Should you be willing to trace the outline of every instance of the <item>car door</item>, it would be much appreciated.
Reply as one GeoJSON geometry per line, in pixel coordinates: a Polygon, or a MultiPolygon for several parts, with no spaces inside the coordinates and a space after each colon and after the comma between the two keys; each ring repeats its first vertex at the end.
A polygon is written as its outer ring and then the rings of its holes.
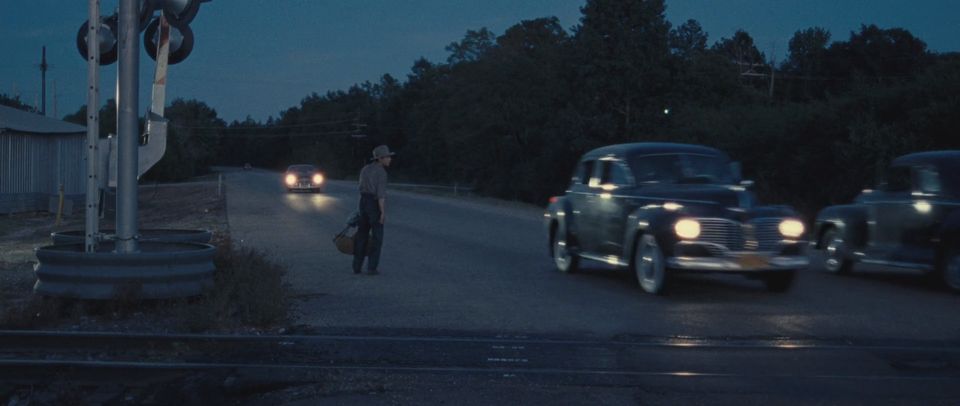
{"type": "Polygon", "coordinates": [[[600,161],[598,187],[600,191],[596,204],[599,211],[598,216],[598,223],[602,225],[598,230],[599,254],[618,256],[623,253],[624,236],[626,231],[626,220],[628,215],[636,209],[637,205],[636,201],[633,197],[634,182],[625,162],[616,158],[608,158],[600,161]]]}
{"type": "Polygon", "coordinates": [[[865,202],[868,215],[868,231],[870,237],[868,247],[868,256],[873,259],[888,261],[896,261],[899,256],[900,247],[904,246],[904,234],[906,221],[913,220],[911,191],[912,187],[911,170],[910,166],[894,166],[887,170],[884,180],[870,200],[865,202]]]}
{"type": "Polygon", "coordinates": [[[935,240],[938,236],[940,225],[945,213],[949,210],[941,194],[943,193],[937,169],[933,166],[918,165],[911,168],[912,189],[908,208],[904,208],[901,243],[895,255],[895,260],[914,263],[932,264],[935,259],[936,251],[936,244],[935,240]]]}
{"type": "Polygon", "coordinates": [[[589,186],[596,170],[596,159],[584,159],[579,163],[571,182],[570,188],[567,194],[571,207],[570,218],[565,220],[569,232],[574,236],[581,251],[592,251],[593,229],[596,228],[592,225],[593,199],[593,189],[589,186]]]}

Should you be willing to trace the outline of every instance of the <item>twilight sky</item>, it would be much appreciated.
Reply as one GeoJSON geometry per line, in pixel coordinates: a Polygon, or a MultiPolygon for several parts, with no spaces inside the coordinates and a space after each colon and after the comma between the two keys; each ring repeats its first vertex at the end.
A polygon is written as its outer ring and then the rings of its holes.
{"type": "MultiPolygon", "coordinates": [[[[555,15],[568,30],[579,23],[582,0],[217,0],[204,4],[191,26],[197,41],[190,58],[170,69],[166,103],[177,97],[201,100],[215,109],[224,120],[265,119],[297,105],[307,94],[346,89],[354,83],[377,80],[386,72],[404,81],[415,59],[422,56],[433,62],[446,61],[445,45],[462,38],[466,30],[486,27],[498,35],[522,20],[555,15]]],[[[834,40],[845,40],[863,24],[876,24],[882,28],[903,27],[927,43],[934,52],[960,52],[960,0],[666,0],[668,20],[676,26],[690,18],[698,20],[709,35],[708,45],[742,28],[752,35],[760,50],[782,62],[791,36],[798,30],[818,25],[829,30],[834,40]]],[[[27,104],[39,104],[41,47],[46,45],[48,62],[47,113],[59,117],[76,111],[85,103],[86,65],[74,46],[76,34],[87,15],[87,0],[0,0],[0,93],[20,96],[27,104]],[[56,85],[56,107],[53,90],[56,85]]],[[[141,111],[147,107],[154,62],[143,53],[141,59],[141,111]]],[[[101,69],[101,103],[115,91],[116,64],[101,69]]],[[[111,14],[120,0],[101,0],[102,14],[111,14]]]]}

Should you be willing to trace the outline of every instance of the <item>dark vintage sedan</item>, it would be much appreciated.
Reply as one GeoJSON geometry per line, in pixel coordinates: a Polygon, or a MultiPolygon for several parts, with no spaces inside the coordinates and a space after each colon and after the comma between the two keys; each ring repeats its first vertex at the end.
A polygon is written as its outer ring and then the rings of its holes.
{"type": "Polygon", "coordinates": [[[290,165],[284,173],[283,178],[284,185],[288,192],[301,190],[310,191],[317,193],[323,191],[325,182],[325,177],[316,166],[309,164],[299,164],[295,165],[290,165]]]}
{"type": "Polygon", "coordinates": [[[812,235],[814,247],[822,251],[823,269],[835,273],[849,273],[856,263],[874,266],[878,269],[912,269],[943,277],[944,281],[955,290],[960,290],[960,151],[936,151],[910,154],[895,159],[885,173],[884,178],[874,190],[864,190],[852,204],[826,207],[818,214],[812,235]]]}
{"type": "Polygon", "coordinates": [[[743,274],[762,279],[771,291],[788,290],[798,269],[805,268],[809,262],[805,254],[804,225],[793,210],[786,206],[758,206],[747,181],[740,181],[739,166],[720,150],[702,146],[668,143],[634,143],[602,147],[586,153],[577,165],[565,195],[552,198],[544,216],[549,239],[549,250],[559,271],[568,272],[576,270],[582,260],[600,261],[634,273],[642,289],[655,294],[662,292],[670,275],[678,271],[707,271],[743,274]]]}

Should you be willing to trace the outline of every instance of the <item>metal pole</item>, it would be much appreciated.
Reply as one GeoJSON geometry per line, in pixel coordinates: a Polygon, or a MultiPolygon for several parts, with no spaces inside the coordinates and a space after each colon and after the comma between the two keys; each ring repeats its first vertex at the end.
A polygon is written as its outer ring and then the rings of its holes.
{"type": "Polygon", "coordinates": [[[138,120],[139,72],[139,0],[121,0],[119,14],[119,60],[118,79],[119,83],[118,114],[118,150],[117,213],[116,217],[117,233],[116,251],[120,253],[132,253],[138,251],[137,202],[137,193],[139,130],[138,120]]]}
{"type": "Polygon", "coordinates": [[[42,59],[40,67],[42,74],[41,109],[41,115],[46,116],[46,72],[49,66],[46,61],[46,50],[44,45],[42,48],[42,59]]]}
{"type": "Polygon", "coordinates": [[[86,164],[87,174],[85,220],[85,252],[90,253],[95,252],[97,246],[99,199],[99,182],[97,178],[98,173],[99,109],[98,93],[99,89],[99,45],[100,9],[99,0],[89,0],[89,17],[87,37],[88,61],[87,133],[86,141],[87,145],[86,164]]]}

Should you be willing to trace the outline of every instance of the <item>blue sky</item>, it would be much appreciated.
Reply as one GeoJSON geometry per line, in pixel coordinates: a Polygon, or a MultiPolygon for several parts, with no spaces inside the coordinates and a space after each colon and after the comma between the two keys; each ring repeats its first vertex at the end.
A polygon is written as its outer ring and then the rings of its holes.
{"type": "MultiPolygon", "coordinates": [[[[260,121],[298,104],[306,95],[348,88],[351,84],[377,80],[385,72],[404,80],[414,60],[422,56],[434,62],[446,61],[445,45],[460,39],[467,30],[486,27],[498,34],[522,20],[555,15],[567,29],[579,24],[581,0],[215,0],[204,4],[192,27],[197,40],[192,56],[170,69],[167,102],[177,97],[198,99],[215,108],[224,120],[241,120],[248,116],[260,121]]],[[[782,61],[790,38],[796,30],[816,26],[827,28],[836,40],[845,40],[863,24],[876,24],[884,28],[903,27],[925,41],[936,52],[960,52],[960,0],[667,0],[667,17],[675,26],[691,18],[698,20],[710,36],[710,44],[742,27],[752,35],[761,51],[782,61]]],[[[85,103],[86,65],[75,49],[75,36],[87,13],[87,0],[0,0],[0,93],[17,94],[30,105],[40,98],[40,48],[46,44],[48,64],[47,114],[54,114],[53,82],[56,82],[56,115],[72,113],[85,103]]],[[[141,60],[141,111],[147,106],[153,62],[143,53],[141,60]]],[[[115,91],[116,64],[101,70],[103,100],[115,91]]],[[[118,7],[118,0],[101,0],[104,15],[118,7]]]]}

